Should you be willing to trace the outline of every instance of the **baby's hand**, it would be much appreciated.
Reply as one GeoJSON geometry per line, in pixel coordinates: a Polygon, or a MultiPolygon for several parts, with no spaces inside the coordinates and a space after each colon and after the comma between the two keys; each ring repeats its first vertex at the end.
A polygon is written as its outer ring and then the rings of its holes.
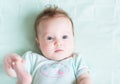
{"type": "Polygon", "coordinates": [[[12,77],[17,77],[18,79],[17,84],[31,84],[32,80],[32,78],[30,74],[25,70],[24,66],[25,60],[24,60],[18,55],[14,53],[15,54],[10,54],[5,57],[4,60],[5,69],[8,75],[12,77]]]}
{"type": "Polygon", "coordinates": [[[16,77],[17,76],[15,71],[14,68],[14,64],[18,61],[24,62],[22,58],[18,55],[14,53],[13,54],[9,54],[5,56],[4,61],[4,66],[5,70],[9,76],[14,77],[16,77]]]}
{"type": "Polygon", "coordinates": [[[22,61],[16,61],[14,65],[13,64],[13,69],[14,69],[17,75],[18,80],[17,83],[18,84],[31,84],[32,80],[32,75],[31,77],[30,73],[28,73],[25,69],[24,65],[24,61],[20,62],[22,61]]]}

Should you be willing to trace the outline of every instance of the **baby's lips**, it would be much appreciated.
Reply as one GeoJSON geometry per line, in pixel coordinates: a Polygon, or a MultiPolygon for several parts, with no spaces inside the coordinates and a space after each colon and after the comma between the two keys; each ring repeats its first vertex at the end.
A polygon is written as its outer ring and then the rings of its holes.
{"type": "Polygon", "coordinates": [[[60,52],[64,50],[61,49],[56,49],[55,52],[60,52]]]}

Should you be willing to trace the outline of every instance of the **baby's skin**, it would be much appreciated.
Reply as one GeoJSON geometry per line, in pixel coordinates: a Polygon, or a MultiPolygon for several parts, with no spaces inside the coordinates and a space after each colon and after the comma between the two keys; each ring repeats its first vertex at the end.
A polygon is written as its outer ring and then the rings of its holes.
{"type": "Polygon", "coordinates": [[[18,61],[14,63],[13,67],[16,73],[18,79],[17,84],[31,84],[32,80],[32,78],[30,74],[28,74],[28,72],[24,69],[24,65],[23,67],[25,61],[23,59],[21,63],[21,61],[18,61]]]}
{"type": "Polygon", "coordinates": [[[4,62],[6,66],[5,65],[5,70],[6,70],[9,76],[13,77],[17,77],[18,78],[17,83],[18,84],[31,84],[32,80],[32,78],[30,74],[26,71],[24,66],[25,64],[25,60],[20,57],[19,55],[15,54],[10,54],[6,56],[4,62]]]}

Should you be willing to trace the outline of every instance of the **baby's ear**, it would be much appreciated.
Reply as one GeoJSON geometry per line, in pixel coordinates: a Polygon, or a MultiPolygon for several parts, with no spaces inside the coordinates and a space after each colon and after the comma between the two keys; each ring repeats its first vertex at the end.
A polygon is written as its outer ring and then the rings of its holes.
{"type": "Polygon", "coordinates": [[[36,39],[35,39],[38,46],[40,45],[39,42],[38,38],[36,36],[36,39]]]}

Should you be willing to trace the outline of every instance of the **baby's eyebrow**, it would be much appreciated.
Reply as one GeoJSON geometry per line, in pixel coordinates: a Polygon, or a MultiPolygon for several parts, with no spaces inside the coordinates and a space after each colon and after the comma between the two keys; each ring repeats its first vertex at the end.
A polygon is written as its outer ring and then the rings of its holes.
{"type": "Polygon", "coordinates": [[[43,37],[50,36],[54,36],[50,33],[43,33],[42,36],[43,37]]]}

